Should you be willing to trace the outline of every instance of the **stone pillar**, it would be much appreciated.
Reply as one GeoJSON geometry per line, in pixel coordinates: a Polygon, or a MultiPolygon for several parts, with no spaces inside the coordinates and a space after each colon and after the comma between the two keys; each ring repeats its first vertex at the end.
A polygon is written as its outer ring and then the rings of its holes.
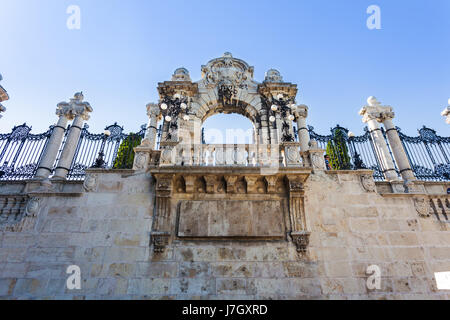
{"type": "Polygon", "coordinates": [[[93,111],[92,108],[88,102],[83,102],[84,96],[80,93],[76,93],[69,103],[62,103],[68,110],[69,119],[74,119],[66,140],[64,147],[57,165],[53,179],[65,179],[70,169],[75,153],[80,136],[83,124],[83,122],[88,120],[90,118],[89,113],[93,111]]]}
{"type": "Polygon", "coordinates": [[[368,125],[371,136],[376,147],[379,153],[378,158],[381,163],[384,172],[385,178],[389,181],[395,181],[399,180],[395,170],[395,167],[392,158],[391,158],[387,144],[384,138],[378,122],[379,122],[380,114],[379,106],[375,105],[371,100],[368,106],[363,107],[359,113],[363,117],[362,121],[368,125]]]}
{"type": "Polygon", "coordinates": [[[387,106],[385,107],[381,107],[381,119],[382,119],[393,155],[396,162],[401,175],[404,181],[411,181],[416,180],[407,156],[397,130],[392,121],[395,115],[391,107],[387,106]]]}
{"type": "Polygon", "coordinates": [[[448,105],[443,111],[441,114],[443,117],[446,117],[446,123],[449,124],[450,124],[450,98],[448,101],[448,105]]]}
{"type": "Polygon", "coordinates": [[[150,148],[154,149],[155,147],[157,135],[157,124],[161,113],[160,109],[158,105],[153,103],[151,103],[147,105],[147,114],[149,118],[147,129],[144,139],[142,143],[149,146],[150,148]]]}
{"type": "Polygon", "coordinates": [[[36,175],[36,179],[43,180],[47,179],[53,171],[53,166],[63,139],[65,131],[67,126],[68,120],[68,116],[66,113],[68,109],[64,109],[66,103],[62,103],[57,106],[56,114],[59,116],[59,119],[53,130],[52,134],[50,138],[39,165],[36,175]]]}
{"type": "Polygon", "coordinates": [[[298,135],[301,151],[301,152],[305,152],[309,149],[310,137],[308,127],[307,129],[306,119],[308,115],[308,107],[305,105],[298,105],[294,115],[296,118],[297,125],[298,135]]]}

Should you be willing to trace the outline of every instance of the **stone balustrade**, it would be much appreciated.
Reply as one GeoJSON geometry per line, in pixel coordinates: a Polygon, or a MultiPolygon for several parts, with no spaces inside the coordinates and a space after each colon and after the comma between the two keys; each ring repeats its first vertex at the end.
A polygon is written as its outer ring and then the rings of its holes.
{"type": "Polygon", "coordinates": [[[269,166],[292,167],[306,167],[308,162],[304,161],[305,153],[300,151],[300,143],[291,143],[268,145],[240,144],[231,144],[227,145],[219,144],[184,144],[162,143],[161,150],[161,166],[245,166],[252,167],[269,166]]]}

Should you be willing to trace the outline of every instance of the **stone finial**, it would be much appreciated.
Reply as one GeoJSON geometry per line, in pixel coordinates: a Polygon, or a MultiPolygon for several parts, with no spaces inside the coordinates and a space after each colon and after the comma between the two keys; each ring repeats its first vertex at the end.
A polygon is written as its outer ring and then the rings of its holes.
{"type": "Polygon", "coordinates": [[[161,110],[158,104],[152,103],[148,103],[146,107],[147,107],[147,113],[148,117],[157,117],[161,114],[161,110]]]}
{"type": "Polygon", "coordinates": [[[271,69],[267,71],[265,75],[265,79],[264,82],[277,83],[282,83],[283,81],[283,79],[279,71],[275,69],[271,69]]]}
{"type": "Polygon", "coordinates": [[[446,123],[449,124],[450,124],[450,98],[448,101],[448,105],[443,111],[441,114],[443,117],[446,117],[446,123]]]}
{"type": "Polygon", "coordinates": [[[370,96],[367,100],[368,105],[373,107],[378,106],[382,105],[381,104],[377,99],[376,97],[372,96],[370,96]]]}
{"type": "Polygon", "coordinates": [[[65,116],[69,120],[73,120],[76,116],[80,116],[83,120],[87,121],[90,117],[89,113],[94,111],[88,102],[83,102],[84,96],[82,92],[78,92],[74,94],[74,98],[71,98],[69,103],[65,102],[62,102],[57,105],[56,115],[61,116],[65,116]]]}
{"type": "Polygon", "coordinates": [[[189,71],[185,68],[181,67],[183,68],[180,68],[176,69],[172,77],[172,81],[191,81],[190,74],[189,76],[189,71]]]}
{"type": "Polygon", "coordinates": [[[383,122],[386,120],[395,118],[395,113],[393,112],[393,108],[390,106],[382,106],[380,102],[373,96],[372,96],[367,99],[368,105],[362,108],[359,113],[363,117],[362,122],[366,123],[371,120],[376,120],[379,122],[383,122]]]}

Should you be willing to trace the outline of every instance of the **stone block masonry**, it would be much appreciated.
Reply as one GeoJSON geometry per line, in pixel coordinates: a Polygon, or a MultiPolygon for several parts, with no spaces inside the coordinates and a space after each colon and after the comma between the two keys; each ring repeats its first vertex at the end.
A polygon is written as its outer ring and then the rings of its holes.
{"type": "MultiPolygon", "coordinates": [[[[72,182],[70,195],[64,193],[64,182],[62,192],[41,194],[36,190],[33,197],[39,198],[39,208],[27,228],[17,231],[0,231],[0,298],[5,299],[423,299],[450,299],[450,292],[437,290],[434,273],[450,271],[450,224],[437,219],[433,213],[428,217],[420,216],[415,205],[414,194],[397,194],[369,192],[361,186],[359,172],[332,172],[313,174],[305,184],[305,210],[307,226],[311,233],[309,245],[306,253],[299,252],[288,236],[273,240],[217,239],[186,239],[175,237],[162,253],[155,253],[150,242],[154,209],[155,184],[153,178],[143,174],[127,175],[113,171],[97,172],[97,191],[88,193],[80,182],[76,193],[72,182]],[[81,268],[81,290],[68,290],[66,268],[75,264],[81,268]],[[367,277],[366,270],[369,265],[378,265],[381,273],[381,289],[369,290],[366,285],[367,277]]],[[[424,189],[443,192],[448,188],[448,183],[429,183],[424,189]]],[[[1,185],[0,193],[10,187],[1,185]]]]}

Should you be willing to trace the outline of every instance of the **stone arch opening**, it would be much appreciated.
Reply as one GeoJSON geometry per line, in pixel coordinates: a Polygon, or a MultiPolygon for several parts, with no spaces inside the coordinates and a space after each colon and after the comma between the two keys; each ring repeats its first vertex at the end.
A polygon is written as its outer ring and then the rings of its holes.
{"type": "Polygon", "coordinates": [[[232,104],[225,105],[224,103],[217,101],[204,107],[200,107],[195,114],[200,121],[201,131],[205,133],[204,140],[205,143],[223,144],[254,144],[258,142],[257,135],[261,126],[260,113],[255,107],[243,101],[233,100],[232,104]],[[208,139],[215,134],[220,139],[208,139]],[[216,120],[224,120],[219,124],[216,120]]]}
{"type": "Polygon", "coordinates": [[[255,144],[255,131],[256,129],[254,123],[244,116],[240,114],[232,112],[224,112],[220,113],[217,113],[207,118],[202,124],[202,141],[206,144],[255,144]]]}

